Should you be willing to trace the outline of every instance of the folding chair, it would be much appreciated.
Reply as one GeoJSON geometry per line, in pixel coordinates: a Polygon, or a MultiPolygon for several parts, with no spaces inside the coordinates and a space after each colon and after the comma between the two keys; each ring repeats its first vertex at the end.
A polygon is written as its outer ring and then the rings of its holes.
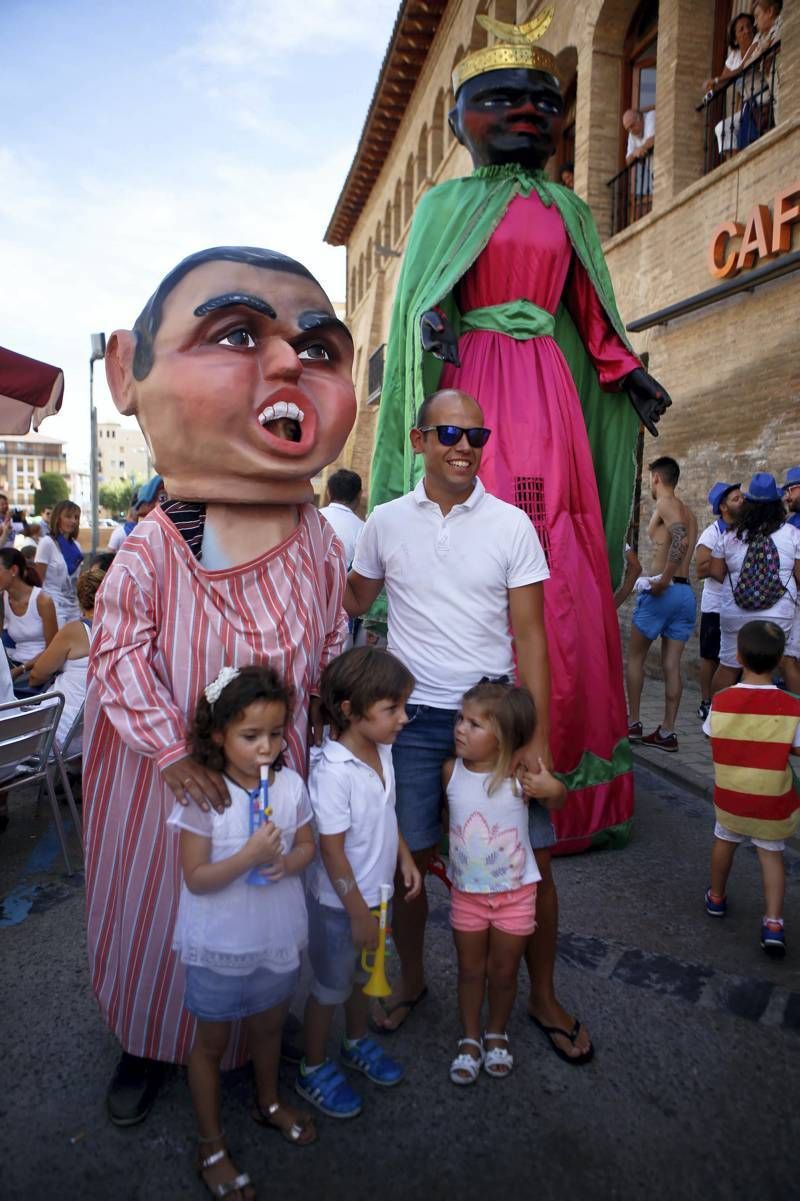
{"type": "Polygon", "coordinates": [[[43,695],[0,705],[0,788],[7,791],[39,781],[45,783],[68,875],[74,874],[69,857],[64,827],[51,775],[54,765],[59,771],[67,802],[76,830],[81,834],[80,819],[61,756],[58,752],[54,755],[55,735],[64,704],[64,696],[56,691],[43,695]]]}
{"type": "Polygon", "coordinates": [[[82,704],[60,748],[54,743],[53,750],[55,761],[61,760],[62,765],[66,766],[68,764],[82,759],[82,746],[75,749],[70,749],[78,737],[82,735],[84,716],[84,705],[82,704]]]}

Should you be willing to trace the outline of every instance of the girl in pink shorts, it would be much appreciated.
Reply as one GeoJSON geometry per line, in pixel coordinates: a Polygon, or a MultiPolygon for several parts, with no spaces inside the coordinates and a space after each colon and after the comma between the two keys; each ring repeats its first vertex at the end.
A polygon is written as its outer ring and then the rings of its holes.
{"type": "Polygon", "coordinates": [[[457,1085],[474,1084],[482,1068],[495,1079],[507,1076],[514,1067],[505,1027],[516,997],[518,969],[528,940],[535,928],[536,887],[540,876],[529,839],[526,795],[540,800],[549,808],[559,808],[567,794],[564,785],[548,771],[541,759],[514,772],[516,754],[532,740],[536,722],[534,703],[529,691],[497,682],[480,683],[465,694],[455,729],[456,757],[443,767],[443,784],[448,798],[451,893],[451,921],[458,958],[458,999],[464,1034],[450,1068],[450,1080],[457,1085]],[[489,1023],[481,1034],[481,1013],[488,983],[489,1023]]]}

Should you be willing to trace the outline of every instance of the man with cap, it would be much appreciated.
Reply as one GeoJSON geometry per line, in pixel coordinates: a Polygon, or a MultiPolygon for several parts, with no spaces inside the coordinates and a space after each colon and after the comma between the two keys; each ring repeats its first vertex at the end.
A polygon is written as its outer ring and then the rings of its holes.
{"type": "Polygon", "coordinates": [[[800,530],[800,466],[795,466],[788,469],[786,473],[786,478],[782,487],[784,503],[788,513],[787,521],[800,530]]]}
{"type": "Polygon", "coordinates": [[[703,530],[698,539],[694,555],[697,578],[703,582],[699,644],[701,661],[700,670],[701,702],[697,710],[697,715],[703,722],[707,718],[711,703],[711,683],[719,662],[720,638],[720,613],[723,585],[712,579],[709,573],[712,553],[720,537],[729,529],[733,528],[744,501],[740,483],[716,482],[709,491],[708,502],[716,519],[703,530]]]}

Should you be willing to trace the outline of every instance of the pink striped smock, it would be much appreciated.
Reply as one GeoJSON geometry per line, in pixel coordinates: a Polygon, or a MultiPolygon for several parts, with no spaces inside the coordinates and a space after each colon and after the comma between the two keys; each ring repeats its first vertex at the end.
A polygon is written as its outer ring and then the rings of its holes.
{"type": "MultiPolygon", "coordinates": [[[[172,520],[159,508],[126,539],[100,591],[95,612],[86,704],[84,782],[88,947],[92,985],[105,1021],[128,1052],[164,1061],[185,1062],[193,1040],[193,1020],[183,1007],[184,970],[171,946],[180,884],[178,840],[165,824],[175,799],[160,777],[160,770],[187,755],[187,725],[201,691],[225,664],[240,666],[267,661],[296,689],[295,709],[287,732],[289,765],[305,776],[309,693],[316,690],[322,668],[341,651],[347,628],[342,604],[346,571],[339,541],[312,505],[301,506],[299,527],[281,544],[251,563],[222,571],[205,571],[172,520]]],[[[240,1037],[229,1046],[228,1063],[242,1062],[240,1037]]]]}

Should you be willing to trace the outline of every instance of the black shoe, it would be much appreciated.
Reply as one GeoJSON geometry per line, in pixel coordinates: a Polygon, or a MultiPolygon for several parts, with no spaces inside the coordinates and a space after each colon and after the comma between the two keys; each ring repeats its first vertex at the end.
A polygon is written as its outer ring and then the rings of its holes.
{"type": "Polygon", "coordinates": [[[164,1065],[156,1061],[131,1055],[123,1052],[112,1077],[106,1097],[108,1114],[113,1124],[120,1127],[131,1126],[144,1120],[152,1107],[164,1077],[164,1065]]]}

